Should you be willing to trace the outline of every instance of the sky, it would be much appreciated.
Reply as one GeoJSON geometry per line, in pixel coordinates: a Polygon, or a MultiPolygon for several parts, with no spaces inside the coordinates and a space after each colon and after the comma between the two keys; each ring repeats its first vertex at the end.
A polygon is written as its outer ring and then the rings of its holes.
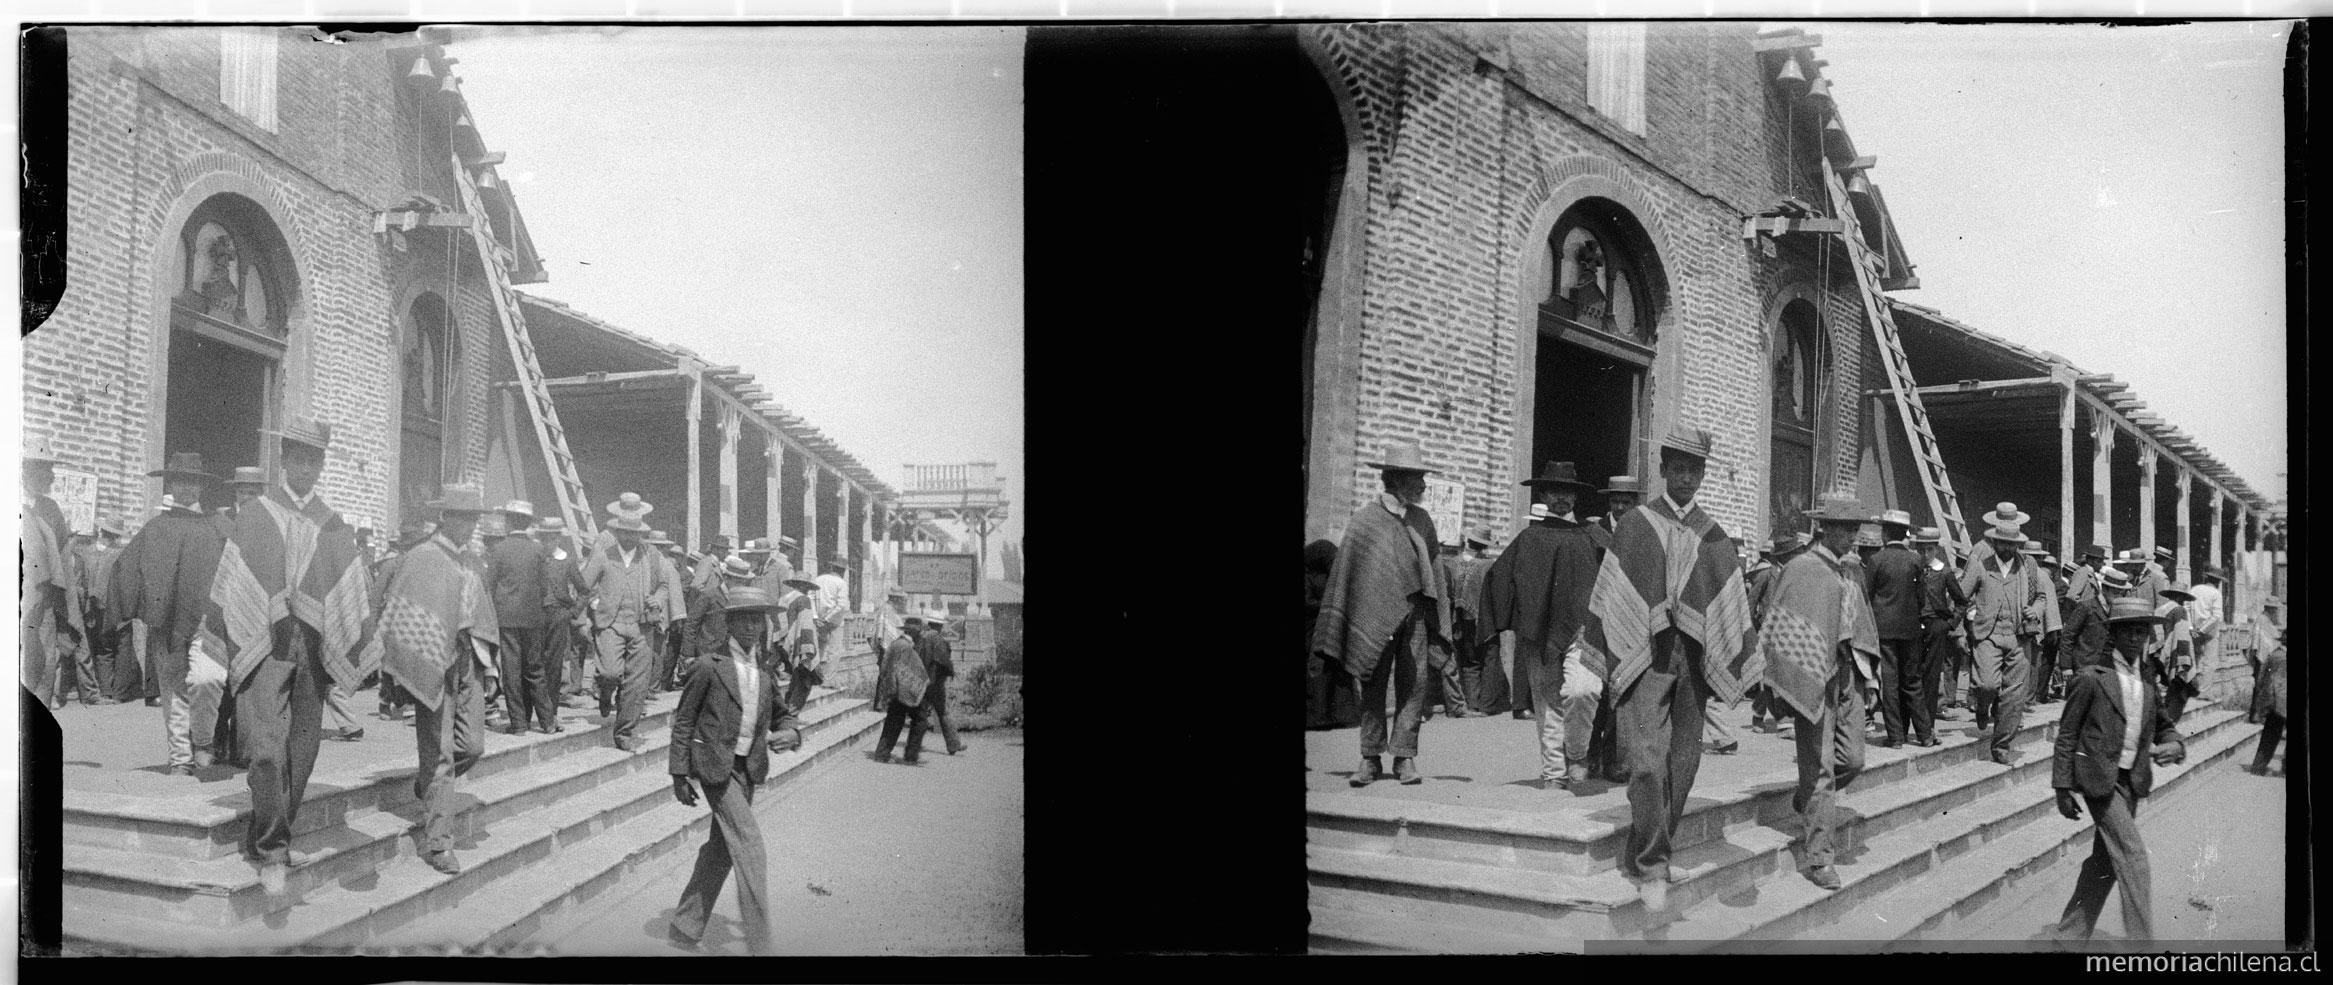
{"type": "Polygon", "coordinates": [[[633,28],[487,28],[447,46],[487,147],[509,155],[497,172],[511,183],[550,280],[521,290],[562,302],[616,325],[755,374],[776,403],[806,419],[894,489],[904,484],[903,465],[995,461],[1006,482],[1012,517],[989,541],[989,571],[1001,576],[1001,544],[1021,539],[1023,452],[1021,28],[633,28]]]}
{"type": "Polygon", "coordinates": [[[2287,466],[2283,62],[2289,26],[2281,21],[2112,28],[2076,25],[1804,24],[1823,41],[1816,51],[1858,153],[1879,158],[1871,177],[1882,190],[1922,286],[1894,295],[2013,341],[2060,354],[2085,371],[2112,373],[2167,422],[2185,431],[2265,497],[2282,497],[2287,466]]]}

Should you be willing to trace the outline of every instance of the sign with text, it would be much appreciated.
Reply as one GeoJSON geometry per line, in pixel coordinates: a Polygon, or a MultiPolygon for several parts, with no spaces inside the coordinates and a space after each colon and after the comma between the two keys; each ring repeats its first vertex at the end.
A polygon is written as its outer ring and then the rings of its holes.
{"type": "Polygon", "coordinates": [[[975,554],[930,553],[901,553],[897,582],[903,590],[912,593],[974,595],[979,593],[979,562],[975,554]]]}
{"type": "Polygon", "coordinates": [[[53,468],[54,481],[49,495],[60,505],[66,519],[70,534],[94,534],[96,525],[97,476],[93,473],[58,466],[53,468]]]}
{"type": "Polygon", "coordinates": [[[1459,545],[1463,536],[1464,504],[1464,484],[1460,481],[1427,476],[1427,493],[1421,504],[1430,514],[1439,540],[1446,545],[1459,545]]]}

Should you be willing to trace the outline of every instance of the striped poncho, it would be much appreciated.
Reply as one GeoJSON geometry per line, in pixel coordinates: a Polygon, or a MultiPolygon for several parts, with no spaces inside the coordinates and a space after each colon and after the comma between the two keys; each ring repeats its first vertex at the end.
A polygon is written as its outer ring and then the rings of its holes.
{"type": "Polygon", "coordinates": [[[274,650],[274,624],[291,617],[317,632],[322,642],[322,663],[332,681],[353,692],[378,665],[379,649],[373,642],[368,568],[355,544],[353,530],[315,493],[301,506],[280,485],[238,509],[219,559],[205,629],[217,635],[228,655],[231,685],[238,690],[274,650]]]}
{"type": "Polygon", "coordinates": [[[1682,516],[1671,510],[1665,496],[1629,512],[1619,521],[1598,573],[1580,638],[1587,667],[1606,681],[1611,694],[1624,696],[1653,661],[1653,638],[1671,627],[1702,647],[1701,673],[1712,694],[1729,705],[1738,702],[1747,687],[1763,675],[1756,648],[1746,645],[1752,627],[1739,558],[1726,532],[1696,504],[1688,504],[1682,516]]]}
{"type": "Polygon", "coordinates": [[[1874,682],[1879,648],[1875,620],[1862,589],[1834,556],[1820,544],[1791,560],[1776,576],[1758,638],[1766,679],[1777,697],[1809,719],[1821,719],[1827,686],[1839,669],[1840,644],[1847,644],[1862,682],[1874,682]]]}
{"type": "Polygon", "coordinates": [[[457,660],[472,656],[490,669],[494,663],[484,659],[483,648],[497,643],[499,633],[498,614],[479,570],[442,535],[434,536],[402,557],[385,590],[379,630],[383,652],[380,666],[422,705],[435,711],[443,700],[447,672],[457,660]]]}
{"type": "MultiPolygon", "coordinates": [[[[1332,566],[1309,649],[1343,665],[1357,681],[1367,681],[1395,633],[1413,610],[1413,599],[1422,596],[1434,606],[1444,633],[1451,622],[1431,547],[1435,540],[1431,519],[1421,507],[1407,506],[1405,514],[1395,515],[1388,504],[1400,505],[1388,495],[1359,509],[1344,533],[1343,543],[1332,566]]],[[[1437,668],[1448,660],[1444,648],[1432,647],[1429,658],[1437,668]]]]}

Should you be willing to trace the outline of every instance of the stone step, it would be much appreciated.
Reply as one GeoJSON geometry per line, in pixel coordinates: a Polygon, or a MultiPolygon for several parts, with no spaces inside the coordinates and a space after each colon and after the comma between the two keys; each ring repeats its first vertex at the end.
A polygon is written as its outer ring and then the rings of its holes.
{"type": "MultiPolygon", "coordinates": [[[[397,859],[364,877],[322,888],[291,907],[225,930],[134,913],[68,892],[63,925],[69,948],[100,954],[347,953],[424,921],[440,935],[446,927],[468,928],[455,938],[406,936],[402,943],[470,946],[537,913],[515,911],[509,896],[554,877],[567,885],[545,905],[593,895],[616,882],[627,863],[679,845],[702,812],[672,811],[669,776],[661,769],[646,770],[471,834],[456,847],[465,869],[454,877],[438,873],[416,858],[397,859]],[[584,852],[585,847],[610,836],[625,839],[626,848],[584,852]]],[[[828,712],[830,724],[806,739],[805,747],[772,758],[769,792],[785,789],[880,725],[883,718],[856,702],[828,712]]]]}
{"type": "Polygon", "coordinates": [[[1351,910],[1314,908],[1308,934],[1308,950],[1321,954],[1505,954],[1532,953],[1547,950],[1546,943],[1526,936],[1504,934],[1478,929],[1417,922],[1394,917],[1351,910]]]}
{"type": "MultiPolygon", "coordinates": [[[[420,818],[420,807],[407,790],[407,807],[395,812],[369,811],[335,827],[295,838],[294,849],[310,855],[308,862],[289,871],[285,895],[271,898],[260,889],[256,868],[240,857],[186,859],[78,844],[64,845],[65,898],[82,900],[130,915],[220,930],[294,906],[330,886],[366,881],[403,856],[418,856],[418,847],[409,835],[420,818]]],[[[665,775],[669,730],[641,736],[642,745],[627,753],[607,745],[473,783],[467,776],[459,783],[454,829],[460,838],[588,796],[597,789],[646,774],[665,775]]],[[[864,701],[831,700],[804,704],[804,740],[807,745],[863,708],[864,701]]]]}
{"type": "MultiPolygon", "coordinates": [[[[1840,891],[1823,891],[1795,872],[1759,886],[1753,896],[1686,909],[1677,920],[1646,936],[1651,946],[1666,950],[1758,951],[1771,942],[1790,939],[1862,940],[1929,906],[1974,908],[1986,901],[1982,887],[2015,880],[2050,851],[2040,846],[2073,844],[2089,837],[2089,824],[2059,823],[2048,773],[2039,774],[2007,792],[1949,816],[1941,816],[1873,840],[1845,853],[1835,868],[1843,881],[1840,891]],[[1955,891],[1961,883],[1974,883],[1967,893],[1955,891]]],[[[2220,762],[2247,745],[2258,730],[2232,711],[2188,717],[2193,727],[2187,763],[2157,769],[2159,789],[2173,789],[2198,770],[2220,762]]]]}
{"type": "MultiPolygon", "coordinates": [[[[1330,910],[1354,911],[1419,927],[1415,933],[1378,942],[1395,947],[1420,934],[1463,940],[1469,935],[1492,934],[1540,942],[1538,950],[1580,950],[1585,941],[1641,936],[1693,938],[1706,933],[1688,918],[1655,919],[1644,911],[1631,884],[1614,869],[1582,874],[1449,859],[1430,853],[1383,854],[1316,844],[1308,845],[1312,909],[1317,922],[1330,910]]],[[[1856,844],[1925,844],[1953,852],[1952,839],[1976,832],[1980,841],[2027,819],[2032,806],[2011,793],[2023,785],[2048,784],[2049,758],[2028,748],[2013,767],[1973,759],[1867,790],[1859,778],[1840,799],[1842,857],[1854,858],[1856,844]]],[[[1792,848],[1800,823],[1788,805],[1791,787],[1779,789],[1784,815],[1771,824],[1744,826],[1678,849],[1671,864],[1683,881],[1670,887],[1670,914],[1701,914],[1712,935],[1745,894],[1756,900],[1765,882],[1794,883],[1820,894],[1798,874],[1792,848]]],[[[2189,732],[2199,744],[2241,719],[2234,712],[2206,709],[2188,715],[2189,732]]],[[[1481,947],[1505,946],[1513,941],[1488,940],[1481,947]]],[[[1404,845],[1412,848],[1429,840],[1410,838],[1404,845]]]]}
{"type": "MultiPolygon", "coordinates": [[[[1555,799],[1544,813],[1491,809],[1337,792],[1307,792],[1307,844],[1363,852],[1407,855],[1574,875],[1614,870],[1626,842],[1628,823],[1626,808],[1588,812],[1555,799]]],[[[1789,802],[1796,782],[1795,768],[1786,758],[1767,772],[1728,790],[1696,789],[1671,841],[1679,849],[1781,822],[1795,815],[1789,802]]],[[[1866,768],[1853,788],[1868,791],[1971,763],[1991,765],[1977,737],[1956,735],[1935,748],[1866,746],[1866,768]]],[[[2055,715],[2031,715],[2012,741],[2022,763],[2045,757],[2057,725],[2055,715]]]]}
{"type": "MultiPolygon", "coordinates": [[[[174,798],[138,797],[99,791],[66,789],[61,806],[62,840],[67,846],[82,845],[141,852],[177,859],[238,858],[250,811],[248,786],[237,776],[225,792],[214,795],[196,793],[174,798]]],[[[376,762],[320,766],[312,775],[294,828],[295,846],[304,851],[308,846],[297,839],[339,827],[370,813],[394,813],[417,805],[411,789],[416,765],[406,757],[385,768],[376,762]]],[[[513,736],[488,732],[485,753],[464,779],[480,782],[508,771],[527,769],[576,754],[612,748],[604,726],[577,728],[571,725],[563,734],[513,736]]],[[[666,729],[677,694],[652,695],[638,728],[643,734],[666,729]]],[[[839,690],[821,688],[805,700],[804,712],[828,703],[847,700],[839,690]]],[[[334,744],[327,742],[323,759],[330,760],[334,744]]]]}

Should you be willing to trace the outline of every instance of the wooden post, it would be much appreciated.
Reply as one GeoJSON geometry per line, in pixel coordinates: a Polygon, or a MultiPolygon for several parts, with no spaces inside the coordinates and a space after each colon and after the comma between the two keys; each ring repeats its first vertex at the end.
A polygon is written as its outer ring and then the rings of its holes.
{"type": "Polygon", "coordinates": [[[2151,561],[2156,541],[2156,493],[2158,457],[2151,447],[2141,445],[2139,449],[2141,468],[2141,484],[2138,497],[2139,509],[2139,548],[2151,561]]]}
{"type": "Polygon", "coordinates": [[[2079,557],[2074,538],[2073,435],[2076,402],[2075,385],[2070,379],[2063,383],[2059,410],[2060,450],[2060,493],[2059,554],[2061,558],[2074,559],[2079,557]]]}
{"type": "Polygon", "coordinates": [[[821,561],[820,552],[818,501],[818,490],[821,468],[816,459],[806,455],[804,466],[805,485],[803,510],[804,516],[804,527],[801,563],[800,567],[811,572],[813,577],[821,561]]]}
{"type": "Polygon", "coordinates": [[[734,539],[738,536],[739,514],[738,491],[740,487],[738,452],[743,423],[742,415],[724,406],[720,417],[722,428],[718,461],[719,503],[718,530],[734,539]]]}
{"type": "Polygon", "coordinates": [[[2106,413],[2093,409],[2093,416],[2095,447],[2093,459],[2093,485],[2094,534],[2095,542],[2113,550],[2115,545],[2112,535],[2111,516],[2112,497],[2111,490],[2111,455],[2114,437],[2114,425],[2106,413]]]}
{"type": "Polygon", "coordinates": [[[781,490],[782,465],[786,446],[772,433],[765,462],[766,481],[765,488],[766,519],[764,537],[775,550],[782,531],[781,490]]]}
{"type": "MultiPolygon", "coordinates": [[[[701,438],[703,395],[703,376],[690,366],[690,384],[685,412],[688,438],[686,451],[687,473],[685,505],[687,520],[681,533],[684,550],[697,550],[701,542],[699,532],[703,525],[701,502],[701,438]]],[[[724,423],[727,416],[724,412],[721,416],[724,423]]]]}
{"type": "MultiPolygon", "coordinates": [[[[2210,563],[2214,565],[2224,565],[2225,557],[2222,538],[2224,495],[2216,487],[2213,489],[2211,543],[2211,554],[2210,563]]],[[[2233,585],[2233,571],[2224,584],[2233,585]]]]}
{"type": "Polygon", "coordinates": [[[2191,506],[2191,491],[2193,483],[2193,473],[2181,467],[2178,472],[2177,537],[2177,568],[2176,577],[2192,586],[2196,581],[2200,568],[2194,564],[2192,557],[2191,506]]]}

